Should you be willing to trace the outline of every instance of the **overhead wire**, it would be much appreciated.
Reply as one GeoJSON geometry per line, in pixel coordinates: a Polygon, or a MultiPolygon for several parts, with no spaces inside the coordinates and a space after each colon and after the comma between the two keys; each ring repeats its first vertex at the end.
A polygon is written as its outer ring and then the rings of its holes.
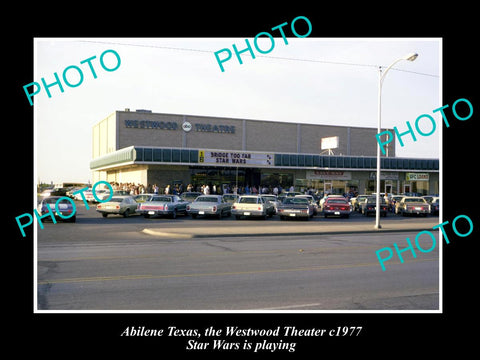
{"type": "MultiPolygon", "coordinates": [[[[361,67],[382,68],[386,68],[387,66],[346,62],[324,60],[312,59],[308,59],[294,58],[273,56],[263,55],[258,55],[255,57],[280,60],[291,61],[305,62],[320,63],[336,65],[353,66],[361,67]]],[[[195,49],[190,48],[174,47],[164,46],[145,44],[138,44],[124,43],[104,41],[90,40],[75,40],[82,42],[105,44],[140,47],[153,48],[168,50],[185,51],[205,53],[212,54],[213,52],[209,50],[195,49]]],[[[392,67],[391,70],[394,70],[426,76],[439,78],[439,75],[430,74],[426,73],[408,70],[396,68],[392,67]]]]}

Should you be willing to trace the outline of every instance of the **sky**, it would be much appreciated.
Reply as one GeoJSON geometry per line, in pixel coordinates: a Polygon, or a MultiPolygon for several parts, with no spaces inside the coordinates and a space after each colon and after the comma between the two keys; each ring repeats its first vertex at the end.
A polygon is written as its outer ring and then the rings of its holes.
{"type": "MultiPolygon", "coordinates": [[[[117,110],[148,109],[155,113],[164,113],[252,119],[314,124],[377,128],[379,65],[384,69],[396,60],[412,52],[419,53],[415,61],[399,61],[385,76],[382,89],[382,128],[397,127],[400,132],[407,131],[407,120],[414,126],[416,119],[423,114],[430,114],[437,122],[436,132],[429,136],[417,136],[416,143],[408,136],[403,137],[404,146],[396,143],[396,157],[439,158],[441,153],[441,115],[432,111],[441,107],[442,41],[438,38],[297,38],[287,37],[288,44],[280,37],[274,37],[274,48],[267,54],[260,54],[255,48],[250,37],[255,59],[246,52],[241,55],[243,65],[234,56],[223,64],[225,71],[221,70],[213,53],[226,48],[233,52],[233,43],[241,50],[246,47],[245,38],[36,38],[34,50],[34,81],[40,84],[43,77],[48,85],[55,81],[54,73],[58,74],[64,89],[63,94],[57,85],[50,86],[50,99],[43,87],[33,98],[35,125],[35,180],[43,183],[88,182],[91,178],[90,163],[92,154],[91,135],[93,125],[117,110]],[[100,64],[100,57],[106,50],[114,50],[121,58],[120,66],[115,71],[105,71],[100,64]],[[67,87],[62,78],[63,71],[72,64],[82,70],[83,82],[74,68],[67,70],[67,78],[72,84],[81,83],[76,87],[67,87]],[[90,63],[97,74],[94,78],[87,62],[81,62],[94,56],[90,63]]],[[[114,68],[118,62],[112,52],[107,52],[103,58],[107,68],[114,68]]],[[[271,48],[269,37],[259,37],[259,49],[271,48]]],[[[423,123],[419,125],[426,134],[431,128],[431,124],[423,123]]],[[[25,104],[30,105],[25,95],[25,104]]]]}

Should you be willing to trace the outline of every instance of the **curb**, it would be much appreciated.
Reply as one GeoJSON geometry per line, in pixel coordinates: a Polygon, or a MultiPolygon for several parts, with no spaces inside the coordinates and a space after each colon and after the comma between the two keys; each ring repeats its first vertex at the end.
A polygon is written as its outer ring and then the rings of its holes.
{"type": "Polygon", "coordinates": [[[273,236],[297,236],[320,235],[325,235],[365,233],[372,233],[376,234],[383,233],[406,232],[417,232],[425,230],[432,230],[432,227],[424,226],[417,226],[419,227],[391,228],[383,228],[379,230],[375,229],[344,229],[325,231],[318,230],[306,231],[299,231],[295,230],[290,232],[285,229],[280,229],[283,231],[275,232],[242,232],[241,230],[237,232],[226,232],[204,233],[178,232],[174,231],[154,230],[156,229],[146,228],[141,231],[148,235],[160,237],[181,238],[185,239],[200,238],[208,238],[231,237],[264,236],[268,237],[273,236]]]}
{"type": "Polygon", "coordinates": [[[160,231],[152,229],[144,228],[141,232],[146,233],[144,234],[155,236],[162,237],[166,237],[185,238],[194,238],[193,234],[179,233],[160,231]]]}

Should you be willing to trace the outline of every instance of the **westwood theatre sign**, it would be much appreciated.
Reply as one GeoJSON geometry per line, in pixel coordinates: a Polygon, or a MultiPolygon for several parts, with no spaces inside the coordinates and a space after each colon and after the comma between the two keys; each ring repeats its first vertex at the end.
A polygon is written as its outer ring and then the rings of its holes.
{"type": "Polygon", "coordinates": [[[199,132],[225,133],[234,134],[235,132],[235,126],[231,125],[226,125],[208,124],[198,123],[192,124],[189,122],[184,122],[180,124],[174,121],[166,121],[144,120],[124,120],[125,127],[128,128],[146,129],[165,130],[178,130],[183,129],[183,131],[188,132],[192,130],[199,132]]]}

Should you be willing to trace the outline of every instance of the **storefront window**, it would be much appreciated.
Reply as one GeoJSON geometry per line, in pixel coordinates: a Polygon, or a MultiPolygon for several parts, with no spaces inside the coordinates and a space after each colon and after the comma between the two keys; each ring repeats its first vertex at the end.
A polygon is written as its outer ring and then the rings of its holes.
{"type": "Polygon", "coordinates": [[[422,195],[428,195],[429,193],[429,182],[427,181],[412,181],[410,182],[411,186],[411,192],[416,193],[422,195]]]}
{"type": "Polygon", "coordinates": [[[316,180],[300,179],[296,179],[295,184],[295,190],[303,192],[304,191],[312,189],[316,192],[321,193],[339,194],[342,195],[346,193],[353,192],[353,193],[358,191],[359,181],[357,180],[316,180]]]}
{"type": "Polygon", "coordinates": [[[285,173],[279,173],[265,172],[261,174],[261,184],[262,186],[266,186],[268,188],[274,188],[275,186],[279,186],[283,189],[288,189],[293,183],[293,174],[285,173]]]}
{"type": "Polygon", "coordinates": [[[203,185],[208,185],[212,189],[214,184],[216,189],[224,189],[226,184],[231,190],[236,185],[240,186],[244,186],[245,180],[245,170],[233,168],[235,169],[226,168],[228,169],[208,168],[191,168],[190,171],[191,183],[194,189],[199,188],[203,185]]]}

